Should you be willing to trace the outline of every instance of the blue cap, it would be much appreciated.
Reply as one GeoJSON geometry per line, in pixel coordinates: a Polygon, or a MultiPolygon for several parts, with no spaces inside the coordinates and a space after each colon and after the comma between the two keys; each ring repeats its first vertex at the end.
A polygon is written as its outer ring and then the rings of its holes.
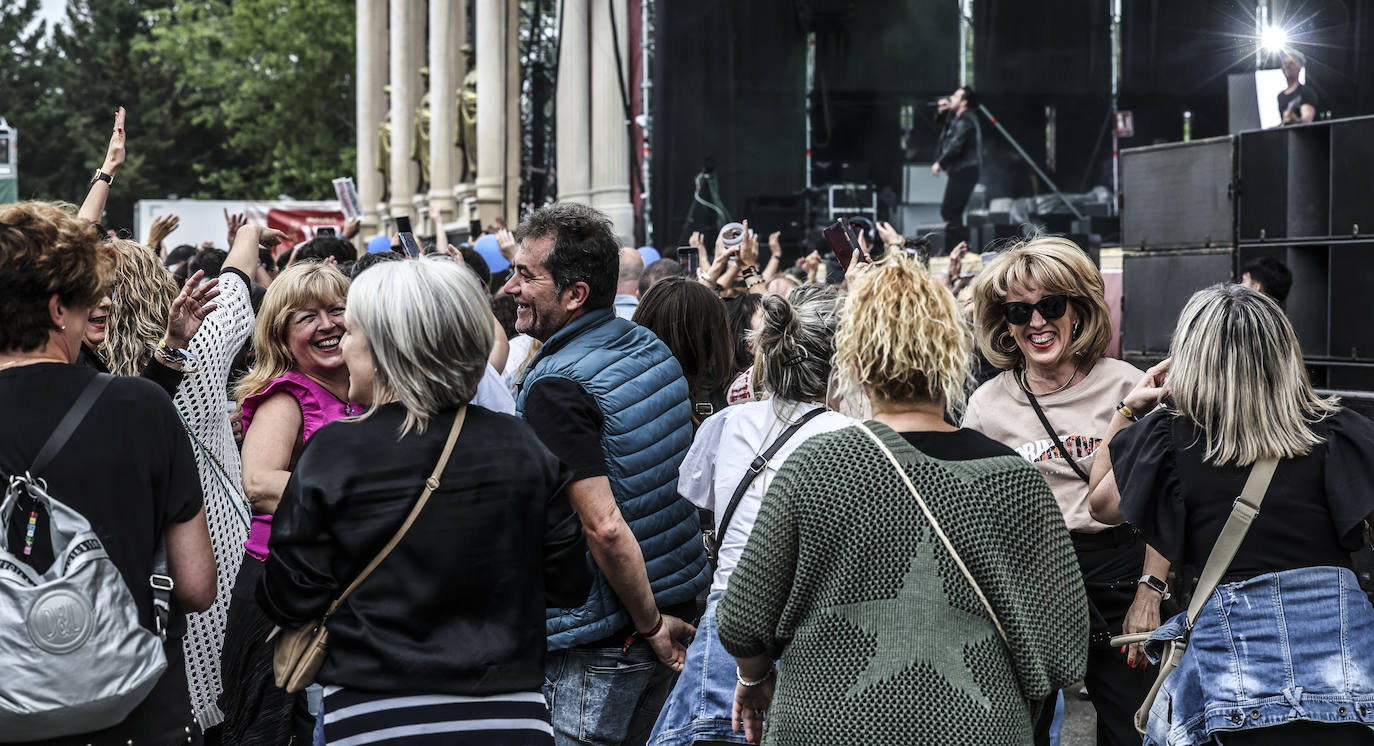
{"type": "Polygon", "coordinates": [[[367,245],[367,253],[383,253],[391,250],[391,243],[389,238],[383,235],[379,235],[371,239],[367,245]]]}
{"type": "Polygon", "coordinates": [[[644,246],[637,248],[646,266],[662,258],[658,250],[651,246],[644,246]]]}
{"type": "Polygon", "coordinates": [[[487,263],[490,270],[494,273],[501,272],[509,267],[510,263],[500,251],[498,239],[494,234],[487,234],[480,237],[475,243],[473,248],[487,263]]]}

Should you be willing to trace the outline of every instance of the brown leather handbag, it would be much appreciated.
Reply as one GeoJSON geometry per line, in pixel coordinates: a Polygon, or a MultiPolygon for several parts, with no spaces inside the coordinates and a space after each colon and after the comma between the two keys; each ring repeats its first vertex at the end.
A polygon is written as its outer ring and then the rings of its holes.
{"type": "Polygon", "coordinates": [[[375,569],[398,544],[413,524],[434,490],[439,487],[439,479],[447,464],[465,419],[466,406],[457,413],[443,451],[418,500],[396,533],[354,580],[330,606],[321,619],[294,630],[276,629],[268,639],[276,639],[273,666],[276,685],[291,693],[299,692],[313,683],[326,658],[328,637],[327,622],[349,596],[375,569]]]}

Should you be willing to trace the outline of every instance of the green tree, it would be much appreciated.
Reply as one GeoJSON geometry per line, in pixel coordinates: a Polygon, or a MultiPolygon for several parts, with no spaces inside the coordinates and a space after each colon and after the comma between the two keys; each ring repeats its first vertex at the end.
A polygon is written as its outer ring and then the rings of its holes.
{"type": "Polygon", "coordinates": [[[136,40],[133,47],[156,67],[178,70],[173,95],[196,126],[219,129],[224,135],[193,166],[201,189],[235,198],[272,198],[283,194],[302,199],[332,197],[331,178],[352,173],[356,164],[354,74],[354,3],[334,0],[203,0],[154,11],[151,33],[136,40]]]}

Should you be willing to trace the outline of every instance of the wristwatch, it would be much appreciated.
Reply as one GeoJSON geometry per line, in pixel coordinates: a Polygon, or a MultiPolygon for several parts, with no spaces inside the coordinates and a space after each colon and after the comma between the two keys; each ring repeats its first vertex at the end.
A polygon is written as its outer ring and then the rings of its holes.
{"type": "Polygon", "coordinates": [[[113,181],[113,175],[106,173],[99,169],[97,169],[91,179],[90,184],[92,185],[97,181],[103,181],[112,187],[113,181]]]}
{"type": "Polygon", "coordinates": [[[1165,581],[1149,574],[1145,574],[1138,580],[1138,584],[1145,585],[1161,594],[1161,600],[1167,600],[1171,596],[1168,585],[1165,581]]]}
{"type": "Polygon", "coordinates": [[[200,362],[200,358],[186,349],[168,347],[165,342],[160,342],[156,352],[166,362],[180,366],[184,374],[192,374],[197,372],[200,362]]]}

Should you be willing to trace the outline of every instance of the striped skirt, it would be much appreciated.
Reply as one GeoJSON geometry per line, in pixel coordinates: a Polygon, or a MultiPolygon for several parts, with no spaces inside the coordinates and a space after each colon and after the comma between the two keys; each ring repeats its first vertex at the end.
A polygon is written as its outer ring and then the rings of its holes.
{"type": "Polygon", "coordinates": [[[326,743],[332,746],[351,746],[355,744],[406,744],[412,746],[439,744],[522,746],[552,746],[554,740],[545,698],[539,691],[482,696],[440,695],[384,695],[358,691],[327,685],[324,690],[324,730],[326,743]]]}

